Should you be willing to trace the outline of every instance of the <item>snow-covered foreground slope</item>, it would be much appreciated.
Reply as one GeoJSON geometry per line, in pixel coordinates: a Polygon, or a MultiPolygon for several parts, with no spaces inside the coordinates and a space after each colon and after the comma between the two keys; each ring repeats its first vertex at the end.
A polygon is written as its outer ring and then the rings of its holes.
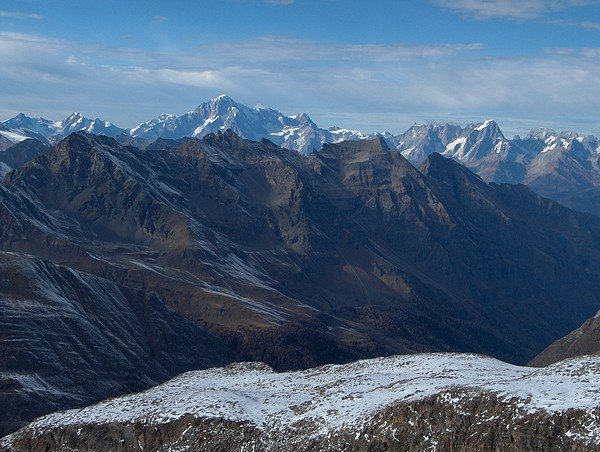
{"type": "MultiPolygon", "coordinates": [[[[443,415],[445,407],[450,410],[446,424],[451,426],[453,417],[467,415],[470,423],[482,413],[488,423],[506,418],[517,428],[520,419],[539,424],[541,419],[557,419],[568,414],[568,427],[557,427],[555,433],[592,448],[600,444],[600,422],[598,418],[600,402],[600,357],[587,357],[567,360],[543,369],[513,366],[491,358],[468,354],[423,354],[365,360],[345,365],[330,365],[299,372],[276,373],[262,364],[246,363],[183,374],[162,385],[141,393],[109,400],[87,408],[56,413],[38,419],[24,429],[4,439],[0,445],[17,447],[52,434],[55,441],[75,426],[79,435],[93,427],[97,435],[110,426],[119,425],[118,431],[134,426],[141,431],[184,422],[196,430],[196,446],[200,447],[212,428],[226,420],[226,429],[251,427],[262,433],[255,445],[268,448],[276,444],[307,444],[318,440],[327,448],[336,437],[338,447],[342,432],[351,432],[357,442],[366,429],[374,432],[390,432],[393,439],[403,428],[399,407],[409,407],[409,412],[421,412],[427,400],[440,406],[433,412],[443,415]],[[190,419],[209,421],[211,426],[194,423],[190,419]],[[205,434],[197,436],[199,427],[205,434]]],[[[436,434],[432,417],[428,435],[433,449],[440,439],[436,434]]],[[[65,444],[75,444],[70,437],[65,444]]],[[[408,426],[417,421],[407,419],[408,426]]]]}

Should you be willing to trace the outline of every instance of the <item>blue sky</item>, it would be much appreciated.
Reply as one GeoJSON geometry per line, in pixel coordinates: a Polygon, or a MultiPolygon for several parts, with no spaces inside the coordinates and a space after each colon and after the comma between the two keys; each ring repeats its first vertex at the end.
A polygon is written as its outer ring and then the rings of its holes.
{"type": "Polygon", "coordinates": [[[436,0],[410,1],[296,0],[132,1],[0,0],[0,117],[7,118],[19,112],[56,119],[76,110],[92,117],[101,117],[128,128],[164,112],[180,114],[223,92],[248,105],[270,106],[289,114],[306,111],[322,126],[338,125],[370,132],[378,130],[401,132],[415,122],[467,122],[494,117],[508,135],[541,125],[600,135],[600,0],[436,0]]]}

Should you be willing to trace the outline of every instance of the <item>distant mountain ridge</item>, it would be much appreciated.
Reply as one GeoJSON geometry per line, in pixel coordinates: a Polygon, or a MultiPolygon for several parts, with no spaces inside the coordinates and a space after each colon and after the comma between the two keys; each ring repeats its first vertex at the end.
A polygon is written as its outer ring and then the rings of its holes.
{"type": "Polygon", "coordinates": [[[318,127],[306,113],[287,116],[277,110],[269,108],[251,108],[235,101],[227,95],[223,94],[199,105],[196,109],[179,116],[171,114],[164,113],[131,129],[120,128],[109,122],[97,118],[92,120],[76,112],[61,121],[53,121],[42,118],[31,118],[22,113],[1,123],[5,131],[0,130],[0,135],[14,143],[21,141],[29,137],[56,142],[70,133],[80,131],[117,138],[119,142],[126,143],[136,140],[147,145],[159,138],[174,139],[189,137],[200,138],[208,134],[230,129],[245,138],[258,141],[265,138],[282,147],[308,155],[314,150],[319,150],[324,143],[333,143],[349,139],[367,139],[367,135],[360,132],[336,127],[325,129],[318,127]]]}
{"type": "MultiPolygon", "coordinates": [[[[53,121],[42,118],[32,118],[27,116],[22,113],[14,117],[2,122],[3,126],[17,135],[21,134],[22,137],[41,137],[46,140],[55,141],[74,132],[80,131],[113,137],[129,133],[128,129],[120,128],[109,122],[98,118],[92,119],[87,118],[78,112],[75,112],[60,121],[53,121]],[[35,136],[30,136],[32,132],[35,136]]],[[[18,137],[14,139],[20,141],[18,137]]]]}
{"type": "MultiPolygon", "coordinates": [[[[207,134],[232,130],[241,137],[256,141],[267,139],[279,146],[307,155],[322,148],[324,144],[382,137],[390,148],[396,149],[416,167],[434,152],[461,162],[488,182],[526,184],[539,194],[576,209],[600,215],[600,140],[593,135],[581,136],[571,131],[558,133],[549,129],[533,130],[524,137],[507,138],[493,118],[462,127],[450,124],[436,124],[414,125],[402,134],[395,135],[388,132],[368,134],[337,127],[321,128],[305,113],[287,116],[275,109],[248,107],[223,94],[182,115],[162,114],[131,129],[120,128],[107,121],[87,118],[76,112],[61,121],[52,121],[41,118],[30,118],[22,114],[0,123],[0,151],[4,151],[27,138],[36,139],[45,144],[54,143],[70,133],[80,131],[112,137],[121,143],[145,148],[158,139],[201,138],[207,134]]],[[[4,160],[0,153],[0,176],[17,167],[4,160]]]]}
{"type": "Polygon", "coordinates": [[[518,136],[512,139],[507,139],[493,118],[462,127],[451,123],[414,125],[405,132],[397,135],[387,132],[368,133],[337,127],[321,128],[305,113],[287,116],[275,109],[258,107],[252,108],[237,102],[227,95],[223,94],[215,98],[202,103],[195,109],[179,116],[172,114],[164,113],[131,129],[119,127],[110,122],[98,118],[90,119],[76,112],[59,121],[29,117],[22,113],[0,123],[0,134],[8,137],[12,132],[14,142],[27,138],[43,138],[56,141],[73,132],[80,131],[117,138],[121,142],[127,141],[127,137],[146,140],[148,144],[159,138],[174,139],[189,137],[200,138],[205,135],[230,129],[243,138],[258,141],[265,138],[280,146],[308,155],[314,150],[318,150],[326,143],[382,137],[390,147],[398,149],[411,163],[418,165],[431,153],[436,152],[463,162],[475,161],[486,157],[493,152],[504,156],[510,147],[514,154],[534,155],[540,152],[539,142],[559,137],[568,140],[576,139],[589,151],[600,153],[600,140],[593,135],[581,136],[572,131],[559,133],[544,128],[529,132],[523,139],[518,136]]]}
{"type": "Polygon", "coordinates": [[[524,183],[539,194],[576,209],[600,215],[600,140],[593,135],[581,136],[574,132],[564,132],[558,133],[548,129],[541,129],[531,132],[523,138],[517,136],[511,140],[506,138],[494,120],[469,125],[463,128],[455,126],[414,126],[393,142],[396,148],[412,163],[418,165],[427,155],[436,152],[460,162],[476,173],[487,182],[504,183],[524,183]]]}
{"type": "Polygon", "coordinates": [[[324,143],[338,142],[347,139],[359,139],[367,137],[359,132],[336,128],[327,130],[318,127],[305,112],[288,117],[276,110],[268,108],[251,108],[237,102],[226,95],[222,95],[201,104],[194,110],[180,116],[165,114],[141,124],[130,131],[132,137],[153,141],[158,138],[176,139],[186,137],[200,138],[208,134],[230,129],[244,138],[259,141],[264,138],[268,139],[278,145],[308,155],[315,149],[319,150],[324,143]]]}

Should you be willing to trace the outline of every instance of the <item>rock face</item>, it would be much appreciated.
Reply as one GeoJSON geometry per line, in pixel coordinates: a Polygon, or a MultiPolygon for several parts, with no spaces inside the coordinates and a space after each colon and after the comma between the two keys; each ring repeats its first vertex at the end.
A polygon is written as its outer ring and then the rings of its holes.
{"type": "MultiPolygon", "coordinates": [[[[232,349],[236,360],[262,360],[278,370],[298,369],[380,355],[434,351],[468,351],[489,354],[511,362],[525,363],[555,339],[572,330],[600,308],[600,219],[570,210],[540,197],[523,186],[487,184],[462,165],[434,153],[417,169],[380,139],[331,144],[307,158],[266,141],[246,141],[230,131],[197,139],[163,140],[147,150],[119,144],[111,138],[82,133],[73,134],[27,164],[7,175],[0,186],[0,250],[30,254],[110,282],[127,302],[126,288],[140,293],[145,307],[158,299],[192,325],[199,337],[217,336],[220,354],[232,349]]],[[[177,356],[182,347],[200,347],[178,363],[186,369],[210,364],[196,359],[212,354],[204,342],[182,335],[182,343],[165,342],[164,356],[177,356]]],[[[149,364],[141,373],[158,382],[176,369],[163,363],[163,374],[149,364]]],[[[25,354],[36,342],[33,330],[25,328],[20,332],[25,354]]],[[[128,343],[132,336],[107,332],[105,337],[128,343]]],[[[74,335],[69,324],[64,324],[64,335],[74,335]]],[[[69,357],[75,345],[66,340],[69,357]]],[[[127,369],[127,359],[117,368],[127,369]]],[[[110,332],[111,322],[101,323],[110,332]]]]}
{"type": "Polygon", "coordinates": [[[574,357],[586,355],[595,355],[600,354],[600,312],[593,317],[584,322],[583,325],[564,337],[556,341],[543,351],[529,363],[533,366],[546,366],[564,359],[574,357]]]}
{"type": "Polygon", "coordinates": [[[8,451],[43,450],[234,450],[245,448],[256,450],[444,450],[600,450],[600,431],[597,420],[600,413],[600,360],[595,357],[567,360],[544,369],[516,367],[482,356],[454,354],[428,354],[367,360],[341,366],[327,366],[300,372],[279,374],[260,364],[237,364],[226,368],[187,373],[148,391],[103,402],[87,408],[57,413],[38,419],[23,429],[3,439],[0,444],[8,451]]]}
{"type": "MultiPolygon", "coordinates": [[[[541,199],[523,187],[488,185],[461,166],[434,153],[418,171],[380,139],[329,145],[308,160],[265,142],[249,142],[230,132],[182,143],[175,149],[145,151],[121,146],[108,138],[77,133],[5,179],[6,194],[33,204],[39,219],[31,222],[32,233],[9,233],[5,247],[30,251],[37,239],[36,253],[139,289],[157,291],[172,308],[250,354],[244,358],[265,359],[279,368],[289,367],[272,362],[267,348],[255,341],[274,342],[251,331],[257,328],[286,336],[286,327],[297,323],[296,340],[308,346],[309,331],[322,330],[327,338],[342,347],[331,352],[347,359],[377,353],[393,353],[437,349],[469,349],[523,362],[558,336],[567,332],[599,308],[595,271],[600,265],[599,245],[594,238],[600,231],[600,222],[541,199]],[[48,249],[61,246],[69,251],[48,249]]],[[[316,350],[301,352],[304,357],[290,367],[319,364],[316,350]]],[[[304,346],[295,344],[277,354],[282,359],[304,346]]],[[[29,223],[19,219],[19,232],[29,223]]],[[[7,227],[14,222],[7,214],[7,227]]]]}
{"type": "Polygon", "coordinates": [[[0,256],[0,323],[3,327],[0,337],[0,410],[0,432],[6,434],[34,417],[48,412],[87,404],[109,396],[146,388],[184,370],[208,367],[228,362],[231,357],[217,339],[199,330],[190,323],[166,308],[156,296],[120,287],[109,281],[26,255],[2,252],[0,256]]]}

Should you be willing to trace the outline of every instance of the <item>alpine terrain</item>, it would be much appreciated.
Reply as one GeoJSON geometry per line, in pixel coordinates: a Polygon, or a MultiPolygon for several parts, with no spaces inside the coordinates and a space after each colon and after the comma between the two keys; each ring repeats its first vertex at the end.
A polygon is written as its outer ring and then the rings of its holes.
{"type": "Polygon", "coordinates": [[[7,434],[35,417],[55,410],[86,405],[100,399],[146,388],[184,371],[223,365],[235,361],[262,361],[279,372],[379,356],[411,353],[456,351],[482,353],[516,364],[525,364],[551,343],[574,329],[600,309],[600,218],[568,209],[539,196],[523,185],[488,184],[460,163],[433,152],[417,169],[399,152],[391,150],[383,138],[328,144],[307,156],[282,148],[268,140],[248,141],[230,130],[198,138],[160,139],[143,149],[84,131],[70,134],[46,151],[6,175],[0,185],[0,243],[1,257],[0,304],[5,334],[1,335],[1,430],[7,434]]]}
{"type": "Polygon", "coordinates": [[[539,194],[576,209],[600,215],[600,168],[597,163],[600,156],[600,141],[595,136],[580,136],[572,131],[559,133],[546,129],[532,131],[523,138],[517,136],[507,140],[494,120],[487,120],[463,128],[449,125],[439,126],[435,125],[415,126],[398,137],[389,137],[388,141],[414,164],[419,164],[433,151],[461,162],[482,177],[485,181],[501,183],[523,183],[539,194]]]}
{"type": "Polygon", "coordinates": [[[600,452],[600,33],[600,0],[497,0],[355,1],[245,0],[81,2],[5,1],[0,12],[0,452],[322,452],[600,452]]]}

